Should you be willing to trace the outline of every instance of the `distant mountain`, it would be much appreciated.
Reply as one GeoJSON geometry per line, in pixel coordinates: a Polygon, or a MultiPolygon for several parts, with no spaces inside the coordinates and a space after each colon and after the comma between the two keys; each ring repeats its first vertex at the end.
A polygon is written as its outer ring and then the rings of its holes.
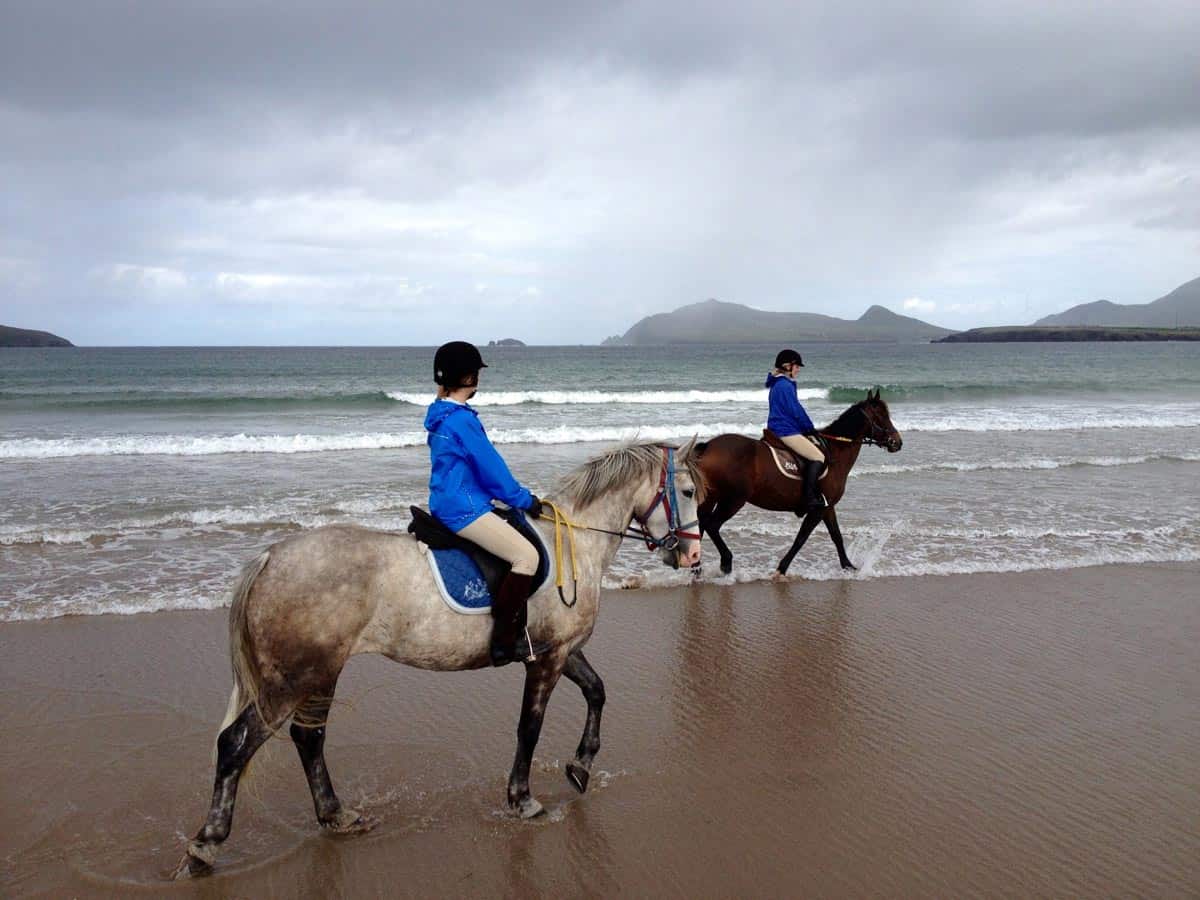
{"type": "Polygon", "coordinates": [[[70,341],[48,332],[24,329],[0,325],[0,347],[74,347],[70,341]]]}
{"type": "Polygon", "coordinates": [[[1169,328],[1191,326],[1200,326],[1200,277],[1182,285],[1163,297],[1148,304],[1116,304],[1106,300],[1077,305],[1060,314],[1043,317],[1035,322],[1034,326],[1127,326],[1169,328]]]}
{"type": "Polygon", "coordinates": [[[896,314],[881,306],[872,306],[855,321],[813,313],[762,311],[744,305],[711,300],[681,307],[669,313],[653,315],[639,321],[621,337],[606,339],[605,344],[644,345],[712,343],[749,343],[817,341],[927,341],[950,334],[952,330],[934,326],[916,319],[896,314]]]}

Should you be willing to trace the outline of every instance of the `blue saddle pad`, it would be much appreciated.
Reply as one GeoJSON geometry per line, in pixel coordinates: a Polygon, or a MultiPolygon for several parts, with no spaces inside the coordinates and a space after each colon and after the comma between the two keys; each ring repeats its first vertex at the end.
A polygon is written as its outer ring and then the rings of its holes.
{"type": "Polygon", "coordinates": [[[489,613],[492,601],[490,589],[478,565],[466,552],[456,549],[431,549],[430,553],[434,563],[434,571],[444,598],[450,607],[462,613],[489,613]]]}
{"type": "MultiPolygon", "coordinates": [[[[464,614],[490,614],[493,590],[498,588],[507,570],[507,565],[476,547],[471,548],[499,565],[487,566],[486,571],[469,551],[457,548],[428,546],[428,553],[434,578],[443,599],[451,609],[464,614]]],[[[502,515],[514,517],[519,525],[518,529],[533,543],[539,554],[539,564],[530,584],[530,595],[538,590],[550,574],[550,562],[548,549],[541,535],[518,513],[506,510],[502,515]]]]}

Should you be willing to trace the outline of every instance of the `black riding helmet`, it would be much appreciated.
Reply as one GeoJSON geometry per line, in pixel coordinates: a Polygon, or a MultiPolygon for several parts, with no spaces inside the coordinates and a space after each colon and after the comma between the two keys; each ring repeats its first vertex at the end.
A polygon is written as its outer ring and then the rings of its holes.
{"type": "Polygon", "coordinates": [[[457,388],[464,376],[475,373],[487,366],[483,361],[478,349],[471,343],[463,341],[453,341],[440,346],[434,356],[434,379],[436,384],[450,388],[457,388]]]}
{"type": "Polygon", "coordinates": [[[774,365],[777,369],[788,363],[795,363],[801,367],[805,366],[799,353],[793,349],[784,349],[777,354],[774,365]]]}

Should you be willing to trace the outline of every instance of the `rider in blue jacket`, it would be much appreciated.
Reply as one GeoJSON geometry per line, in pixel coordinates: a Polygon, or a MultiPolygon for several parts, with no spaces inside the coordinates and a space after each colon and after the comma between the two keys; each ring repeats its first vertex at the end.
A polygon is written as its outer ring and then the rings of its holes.
{"type": "Polygon", "coordinates": [[[769,411],[767,427],[803,460],[804,500],[803,505],[805,512],[824,508],[825,502],[818,486],[818,481],[825,462],[823,453],[809,437],[817,430],[799,401],[795,379],[798,369],[804,366],[800,354],[791,349],[785,349],[777,355],[773,371],[767,375],[765,385],[769,390],[769,411]]]}
{"type": "Polygon", "coordinates": [[[533,661],[532,646],[517,650],[518,636],[525,632],[525,602],[540,560],[537,550],[527,539],[492,510],[493,500],[528,512],[536,519],[541,513],[541,501],[513,477],[506,464],[488,438],[476,411],[466,403],[478,390],[480,369],[486,368],[477,348],[466,342],[456,341],[441,346],[434,356],[435,381],[439,386],[437,399],[428,407],[425,423],[431,459],[430,512],[448,528],[511,564],[511,568],[497,591],[492,603],[493,631],[491,654],[493,665],[502,665],[520,658],[533,661]]]}

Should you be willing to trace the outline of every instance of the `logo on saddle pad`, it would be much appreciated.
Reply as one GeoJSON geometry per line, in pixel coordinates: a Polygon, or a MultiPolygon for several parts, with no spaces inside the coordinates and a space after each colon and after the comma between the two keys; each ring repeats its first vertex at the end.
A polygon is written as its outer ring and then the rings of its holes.
{"type": "Polygon", "coordinates": [[[786,457],[776,448],[768,444],[766,446],[771,452],[777,467],[783,476],[795,480],[802,481],[803,478],[799,471],[799,467],[793,459],[789,458],[790,454],[786,457]]]}

